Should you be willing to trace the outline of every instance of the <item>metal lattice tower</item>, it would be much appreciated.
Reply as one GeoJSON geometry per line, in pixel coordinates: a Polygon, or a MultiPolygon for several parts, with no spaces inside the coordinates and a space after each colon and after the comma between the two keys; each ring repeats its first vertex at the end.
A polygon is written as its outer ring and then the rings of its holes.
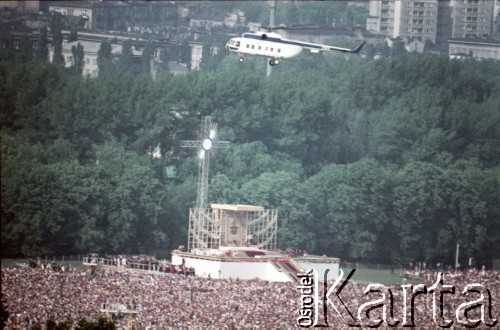
{"type": "MultiPolygon", "coordinates": [[[[275,25],[275,14],[277,1],[276,0],[272,0],[270,4],[270,21],[269,25],[270,27],[274,27],[275,25]]],[[[271,75],[272,71],[272,66],[268,64],[267,63],[267,58],[266,61],[266,74],[268,78],[271,75]]]]}
{"type": "Polygon", "coordinates": [[[196,209],[203,209],[207,207],[208,190],[209,180],[208,182],[209,174],[210,153],[215,149],[229,148],[230,142],[226,141],[220,141],[216,140],[217,126],[211,122],[211,116],[205,116],[203,120],[203,127],[200,140],[189,140],[181,141],[181,147],[191,148],[195,148],[199,149],[198,157],[199,161],[198,190],[197,194],[196,209]]]}

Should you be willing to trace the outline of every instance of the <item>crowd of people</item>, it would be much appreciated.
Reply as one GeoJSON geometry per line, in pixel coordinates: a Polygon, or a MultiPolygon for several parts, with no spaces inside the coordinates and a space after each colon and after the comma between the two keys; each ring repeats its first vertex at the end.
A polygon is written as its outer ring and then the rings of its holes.
{"type": "Polygon", "coordinates": [[[96,256],[92,257],[87,257],[86,260],[91,260],[90,264],[117,267],[124,269],[137,270],[141,270],[153,272],[180,274],[187,276],[195,276],[195,269],[192,267],[187,267],[184,262],[180,265],[175,265],[165,260],[157,260],[154,256],[140,255],[105,255],[102,259],[96,256]]]}
{"type": "Polygon", "coordinates": [[[295,306],[296,294],[291,285],[286,283],[246,282],[235,280],[215,280],[169,273],[159,274],[150,274],[119,271],[107,271],[99,270],[92,276],[89,271],[54,272],[50,269],[14,267],[16,268],[2,268],[2,291],[10,316],[6,328],[28,327],[36,323],[44,324],[51,317],[57,320],[69,320],[76,322],[83,317],[94,319],[107,313],[112,317],[118,327],[152,328],[161,329],[180,326],[191,327],[218,327],[222,325],[237,328],[275,325],[294,326],[294,319],[289,319],[295,306]],[[120,305],[139,306],[110,314],[114,310],[105,310],[108,305],[120,305]]]}
{"type": "MultiPolygon", "coordinates": [[[[297,319],[301,301],[297,283],[283,283],[254,280],[246,281],[235,279],[214,279],[168,273],[163,274],[99,269],[93,273],[88,270],[72,270],[63,272],[51,267],[10,267],[1,269],[2,293],[5,305],[10,314],[6,329],[28,328],[35,323],[43,324],[50,318],[62,321],[69,320],[76,323],[83,317],[94,320],[103,315],[113,319],[118,328],[150,329],[162,329],[171,327],[226,328],[297,328],[297,319]]],[[[444,316],[455,321],[455,311],[460,304],[477,298],[474,294],[462,295],[465,284],[480,283],[489,290],[492,300],[491,315],[498,315],[498,296],[500,289],[500,273],[496,271],[484,271],[473,276],[468,272],[444,273],[444,283],[455,286],[455,293],[444,295],[444,316]]],[[[371,295],[364,294],[367,284],[349,281],[340,295],[348,310],[356,317],[358,310],[363,303],[378,298],[375,293],[371,295]]],[[[436,328],[432,312],[432,294],[418,296],[414,302],[414,322],[417,327],[429,329],[436,328]]],[[[394,300],[394,317],[403,320],[403,290],[401,285],[390,285],[394,300]]],[[[348,327],[333,309],[329,307],[327,323],[335,328],[348,327]]],[[[469,312],[469,317],[474,316],[480,309],[469,312]]],[[[487,297],[484,302],[486,312],[489,306],[487,297]]],[[[370,316],[376,318],[380,309],[370,316]]],[[[430,288],[432,280],[425,285],[430,288]]]]}

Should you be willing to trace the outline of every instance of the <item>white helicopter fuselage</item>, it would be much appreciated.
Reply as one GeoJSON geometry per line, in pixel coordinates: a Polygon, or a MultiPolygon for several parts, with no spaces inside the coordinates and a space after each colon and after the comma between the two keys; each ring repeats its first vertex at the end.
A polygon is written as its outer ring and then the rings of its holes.
{"type": "Polygon", "coordinates": [[[327,52],[359,53],[364,43],[353,49],[344,48],[326,45],[312,43],[296,40],[284,39],[278,34],[271,32],[251,32],[243,33],[242,37],[233,38],[227,42],[225,48],[238,56],[241,62],[243,54],[267,57],[271,59],[269,65],[277,65],[281,59],[288,59],[299,55],[303,49],[308,49],[313,53],[318,53],[322,51],[327,52]]]}
{"type": "Polygon", "coordinates": [[[244,33],[242,37],[234,38],[229,41],[226,46],[226,49],[237,54],[244,54],[262,56],[274,59],[286,59],[294,57],[300,54],[303,48],[300,46],[278,42],[283,40],[278,34],[270,32],[272,33],[244,33]]]}

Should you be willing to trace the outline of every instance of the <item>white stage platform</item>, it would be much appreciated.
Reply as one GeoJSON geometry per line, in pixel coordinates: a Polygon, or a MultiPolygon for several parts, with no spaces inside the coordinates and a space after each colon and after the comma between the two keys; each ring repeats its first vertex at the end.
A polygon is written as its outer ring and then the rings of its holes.
{"type": "Polygon", "coordinates": [[[310,257],[292,258],[274,251],[268,251],[250,247],[222,247],[219,249],[199,249],[191,253],[175,250],[172,254],[172,264],[177,265],[184,265],[195,269],[196,276],[208,278],[226,279],[255,280],[255,279],[280,282],[296,281],[297,277],[297,273],[301,273],[306,269],[316,269],[322,281],[324,270],[329,269],[328,275],[328,279],[334,279],[338,276],[339,268],[339,261],[337,258],[319,257],[310,257]]]}

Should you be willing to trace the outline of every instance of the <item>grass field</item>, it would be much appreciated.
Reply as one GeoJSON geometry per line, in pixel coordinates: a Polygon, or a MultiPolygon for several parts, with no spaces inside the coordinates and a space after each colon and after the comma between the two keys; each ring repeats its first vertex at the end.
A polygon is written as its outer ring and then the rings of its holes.
{"type": "MultiPolygon", "coordinates": [[[[26,267],[29,263],[29,259],[1,259],[1,263],[2,267],[10,267],[18,265],[26,265],[26,267]]],[[[70,265],[71,268],[82,269],[86,268],[87,267],[83,266],[82,261],[76,260],[68,260],[56,259],[55,262],[61,265],[63,264],[66,265],[70,265]]],[[[47,263],[51,263],[54,259],[47,259],[47,263]]],[[[44,261],[46,260],[42,260],[42,262],[44,261]]]]}
{"type": "MultiPolygon", "coordinates": [[[[399,275],[399,271],[397,268],[392,274],[390,269],[379,269],[357,268],[354,274],[350,279],[357,282],[369,283],[392,284],[416,284],[423,283],[422,281],[414,280],[407,280],[399,275]]],[[[62,260],[63,259],[56,259],[55,261],[59,264],[69,265],[73,268],[80,269],[86,269],[87,267],[83,265],[81,260],[77,260],[76,256],[75,258],[62,260]]],[[[2,267],[11,267],[17,264],[23,264],[28,265],[29,259],[2,259],[1,262],[2,267]]],[[[353,268],[341,267],[344,272],[344,277],[347,277],[352,269],[353,268]]],[[[47,259],[48,264],[55,259],[49,259],[47,259]]]]}

